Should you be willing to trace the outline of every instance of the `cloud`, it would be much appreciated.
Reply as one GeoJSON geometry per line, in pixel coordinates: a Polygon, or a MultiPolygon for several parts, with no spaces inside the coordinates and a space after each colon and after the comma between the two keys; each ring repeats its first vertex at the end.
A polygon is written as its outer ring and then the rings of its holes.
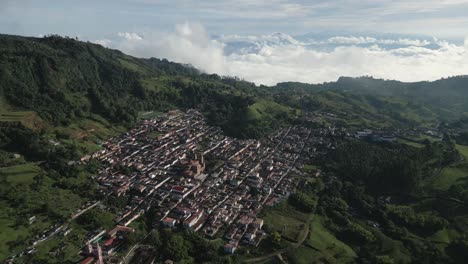
{"type": "Polygon", "coordinates": [[[99,44],[103,46],[108,47],[112,46],[112,40],[108,39],[101,39],[99,40],[95,40],[94,43],[99,44]]]}
{"type": "Polygon", "coordinates": [[[157,33],[151,32],[140,34],[129,32],[122,32],[117,34],[118,39],[114,41],[104,40],[97,41],[101,44],[119,49],[125,52],[138,57],[149,57],[166,58],[173,61],[190,64],[198,68],[208,72],[223,72],[225,65],[222,44],[210,38],[201,24],[195,23],[184,23],[176,26],[174,32],[170,33],[157,33]]]}
{"type": "Polygon", "coordinates": [[[372,37],[353,37],[355,36],[348,37],[338,36],[336,37],[332,37],[328,39],[328,43],[341,44],[355,44],[353,45],[362,44],[373,44],[371,43],[390,45],[395,44],[402,45],[425,46],[429,45],[431,43],[427,40],[413,39],[404,38],[394,39],[379,39],[372,37]]]}
{"type": "Polygon", "coordinates": [[[120,37],[121,37],[129,41],[139,41],[143,39],[142,37],[135,33],[121,32],[120,31],[117,35],[120,37]]]}
{"type": "Polygon", "coordinates": [[[185,23],[176,26],[173,33],[119,33],[117,39],[112,41],[102,40],[99,43],[119,49],[134,56],[166,58],[178,62],[191,64],[205,72],[240,77],[258,84],[274,85],[278,82],[293,81],[316,83],[334,81],[341,76],[357,76],[370,75],[381,78],[408,81],[433,80],[448,76],[468,74],[468,37],[461,46],[437,38],[431,41],[427,40],[403,38],[383,39],[367,36],[340,36],[314,41],[329,48],[325,50],[319,46],[297,40],[289,35],[277,33],[272,35],[254,36],[233,35],[220,37],[215,40],[211,39],[201,24],[185,23]],[[231,50],[228,54],[224,50],[229,44],[231,50]],[[370,45],[359,45],[364,43],[370,45]]]}
{"type": "Polygon", "coordinates": [[[256,54],[234,54],[229,56],[227,60],[231,70],[230,74],[240,76],[248,80],[266,84],[273,84],[284,81],[296,81],[314,83],[333,81],[342,76],[354,76],[371,75],[376,77],[406,81],[436,80],[442,77],[467,74],[468,66],[466,62],[468,51],[466,47],[449,44],[438,49],[431,49],[423,47],[412,46],[390,50],[384,49],[377,45],[369,47],[349,46],[339,46],[330,51],[319,51],[295,45],[283,46],[266,46],[256,54]]]}
{"type": "MultiPolygon", "coordinates": [[[[194,12],[198,11],[213,17],[255,19],[281,19],[289,17],[305,16],[313,12],[313,5],[301,1],[279,0],[207,0],[203,1],[189,0],[172,0],[172,5],[181,9],[186,9],[194,12]]],[[[160,7],[166,5],[165,1],[155,0],[128,0],[137,4],[145,4],[151,6],[156,6],[160,7]]]]}

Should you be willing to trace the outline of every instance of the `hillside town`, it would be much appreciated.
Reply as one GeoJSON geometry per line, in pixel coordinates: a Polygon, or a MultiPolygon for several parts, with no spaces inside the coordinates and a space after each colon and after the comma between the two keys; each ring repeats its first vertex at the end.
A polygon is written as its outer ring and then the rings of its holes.
{"type": "MultiPolygon", "coordinates": [[[[129,198],[116,214],[113,209],[115,227],[108,230],[102,227],[87,234],[82,242],[81,263],[107,263],[110,258],[114,261],[119,258],[115,256],[121,249],[127,235],[135,231],[130,224],[151,213],[153,228],[187,229],[197,232],[207,239],[224,239],[224,253],[233,255],[240,246],[258,246],[267,233],[262,229],[264,221],[259,215],[265,207],[271,207],[285,200],[311,172],[303,170],[306,165],[312,164],[337,146],[341,139],[357,139],[378,142],[394,142],[400,138],[408,138],[415,134],[423,133],[434,138],[441,137],[437,130],[418,129],[406,130],[350,129],[329,127],[312,128],[305,125],[284,128],[267,137],[258,140],[232,138],[224,135],[221,129],[209,126],[203,114],[195,110],[182,111],[172,110],[155,118],[141,121],[135,128],[102,143],[102,149],[84,157],[74,163],[86,163],[92,160],[98,160],[102,166],[94,177],[99,185],[99,192],[110,199],[129,198]]],[[[35,238],[31,246],[17,256],[34,253],[38,245],[56,235],[66,236],[73,230],[68,223],[57,223],[35,238]]],[[[70,216],[70,221],[76,220],[82,215],[97,207],[103,210],[110,210],[103,201],[89,201],[70,216]]],[[[329,117],[327,113],[304,116],[302,120],[315,122],[317,118],[329,117]]],[[[311,176],[320,177],[322,172],[315,170],[311,176]]],[[[35,221],[34,216],[29,221],[35,221]]]]}
{"type": "Polygon", "coordinates": [[[103,194],[113,197],[125,196],[131,193],[131,198],[122,211],[117,214],[115,230],[96,230],[85,243],[83,252],[85,257],[82,263],[101,263],[106,257],[111,256],[120,243],[122,233],[134,231],[128,227],[131,223],[150,211],[155,215],[153,226],[178,229],[183,228],[199,232],[208,239],[221,238],[225,240],[224,251],[229,254],[234,253],[238,247],[244,245],[257,246],[266,234],[262,229],[264,221],[258,215],[265,206],[273,206],[287,198],[298,185],[303,166],[316,156],[325,154],[327,149],[334,148],[333,135],[345,136],[344,132],[331,129],[312,129],[298,126],[283,129],[268,137],[261,140],[244,140],[231,138],[224,135],[220,129],[209,126],[201,113],[192,109],[186,112],[171,111],[154,119],[142,121],[137,127],[104,143],[102,150],[82,158],[81,163],[93,159],[99,160],[105,165],[96,176],[103,194]],[[129,168],[126,174],[122,172],[122,167],[129,168]],[[107,238],[101,244],[102,236],[107,238]]]}

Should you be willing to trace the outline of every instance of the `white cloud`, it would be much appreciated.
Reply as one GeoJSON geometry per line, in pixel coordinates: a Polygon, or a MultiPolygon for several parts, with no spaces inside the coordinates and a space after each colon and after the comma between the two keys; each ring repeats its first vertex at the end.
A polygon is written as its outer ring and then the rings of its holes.
{"type": "Polygon", "coordinates": [[[208,34],[200,24],[194,23],[186,23],[177,25],[173,33],[155,33],[151,32],[143,34],[131,33],[118,33],[119,39],[113,42],[101,42],[101,44],[119,49],[125,52],[138,57],[150,57],[165,58],[182,63],[186,63],[208,72],[215,72],[224,71],[225,62],[224,61],[223,48],[222,44],[209,38],[208,34]]]}
{"type": "Polygon", "coordinates": [[[275,34],[268,36],[223,36],[216,40],[211,39],[202,25],[186,23],[177,25],[174,32],[165,34],[157,33],[138,34],[134,33],[119,33],[119,40],[111,42],[102,39],[100,43],[119,49],[134,56],[166,58],[178,62],[191,64],[209,73],[216,73],[223,75],[237,76],[256,83],[272,85],[284,81],[296,81],[312,83],[334,81],[341,76],[355,76],[370,75],[381,78],[410,81],[433,80],[448,76],[468,74],[468,37],[463,44],[459,45],[436,39],[432,41],[425,40],[401,38],[395,39],[380,39],[368,36],[335,37],[316,42],[325,45],[334,44],[328,49],[321,49],[296,40],[286,34],[275,34]],[[247,42],[254,45],[253,49],[246,48],[241,46],[228,54],[224,53],[224,42],[247,42]],[[398,48],[388,48],[387,44],[399,44],[398,48]],[[435,44],[438,46],[429,48],[428,44],[435,44]],[[372,45],[358,46],[363,43],[372,45]]]}
{"type": "Polygon", "coordinates": [[[266,47],[257,54],[235,54],[228,57],[230,74],[240,76],[246,79],[266,84],[273,84],[284,81],[295,81],[317,83],[336,80],[339,76],[354,76],[371,75],[376,77],[406,81],[435,80],[445,76],[468,74],[467,58],[468,50],[464,47],[451,44],[436,50],[413,46],[391,50],[387,50],[375,45],[371,47],[344,46],[338,47],[328,52],[312,50],[299,46],[286,46],[266,47]]]}
{"type": "Polygon", "coordinates": [[[328,39],[328,43],[339,44],[352,44],[356,45],[361,44],[372,44],[372,43],[389,45],[393,44],[404,45],[421,46],[425,46],[431,44],[428,40],[412,39],[405,38],[393,39],[379,39],[372,37],[355,37],[353,36],[349,37],[339,36],[335,36],[337,37],[332,37],[328,39]]]}
{"type": "Polygon", "coordinates": [[[142,37],[135,33],[123,32],[124,33],[120,32],[117,35],[120,37],[127,39],[125,40],[134,41],[139,41],[143,39],[142,37]]]}
{"type": "Polygon", "coordinates": [[[98,40],[94,41],[94,42],[103,46],[107,46],[105,47],[111,46],[112,42],[111,40],[107,39],[102,39],[98,40]]]}

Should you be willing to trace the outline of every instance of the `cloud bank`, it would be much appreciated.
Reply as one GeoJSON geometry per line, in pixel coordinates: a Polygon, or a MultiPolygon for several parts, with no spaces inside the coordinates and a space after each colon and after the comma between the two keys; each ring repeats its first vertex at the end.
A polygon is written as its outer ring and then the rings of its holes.
{"type": "Polygon", "coordinates": [[[149,57],[166,58],[173,61],[191,64],[208,73],[235,76],[260,84],[273,85],[279,82],[292,81],[315,83],[334,81],[341,76],[357,76],[370,75],[381,78],[408,81],[434,80],[443,77],[468,74],[468,38],[460,45],[437,39],[399,38],[392,39],[369,36],[336,36],[323,39],[317,38],[297,39],[291,36],[279,33],[261,36],[242,36],[236,35],[222,36],[215,39],[211,38],[201,24],[186,23],[176,26],[174,32],[166,33],[136,33],[128,32],[118,33],[115,39],[107,39],[96,41],[103,45],[119,49],[129,54],[139,57],[149,57]]]}

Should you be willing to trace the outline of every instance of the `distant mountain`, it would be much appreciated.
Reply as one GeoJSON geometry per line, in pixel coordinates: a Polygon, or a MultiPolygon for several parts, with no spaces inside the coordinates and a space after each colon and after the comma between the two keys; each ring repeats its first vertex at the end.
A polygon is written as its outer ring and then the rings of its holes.
{"type": "MultiPolygon", "coordinates": [[[[467,101],[468,95],[468,76],[458,76],[431,82],[422,82],[408,83],[390,80],[377,79],[370,77],[362,77],[358,78],[344,77],[339,78],[337,82],[333,82],[321,84],[307,84],[290,82],[284,83],[280,83],[274,88],[279,89],[286,89],[297,92],[313,94],[328,91],[338,92],[355,96],[374,96],[389,98],[406,102],[413,107],[419,107],[418,112],[430,112],[441,121],[452,121],[468,115],[468,105],[467,101]]],[[[396,110],[404,112],[404,109],[394,109],[396,110]]]]}

